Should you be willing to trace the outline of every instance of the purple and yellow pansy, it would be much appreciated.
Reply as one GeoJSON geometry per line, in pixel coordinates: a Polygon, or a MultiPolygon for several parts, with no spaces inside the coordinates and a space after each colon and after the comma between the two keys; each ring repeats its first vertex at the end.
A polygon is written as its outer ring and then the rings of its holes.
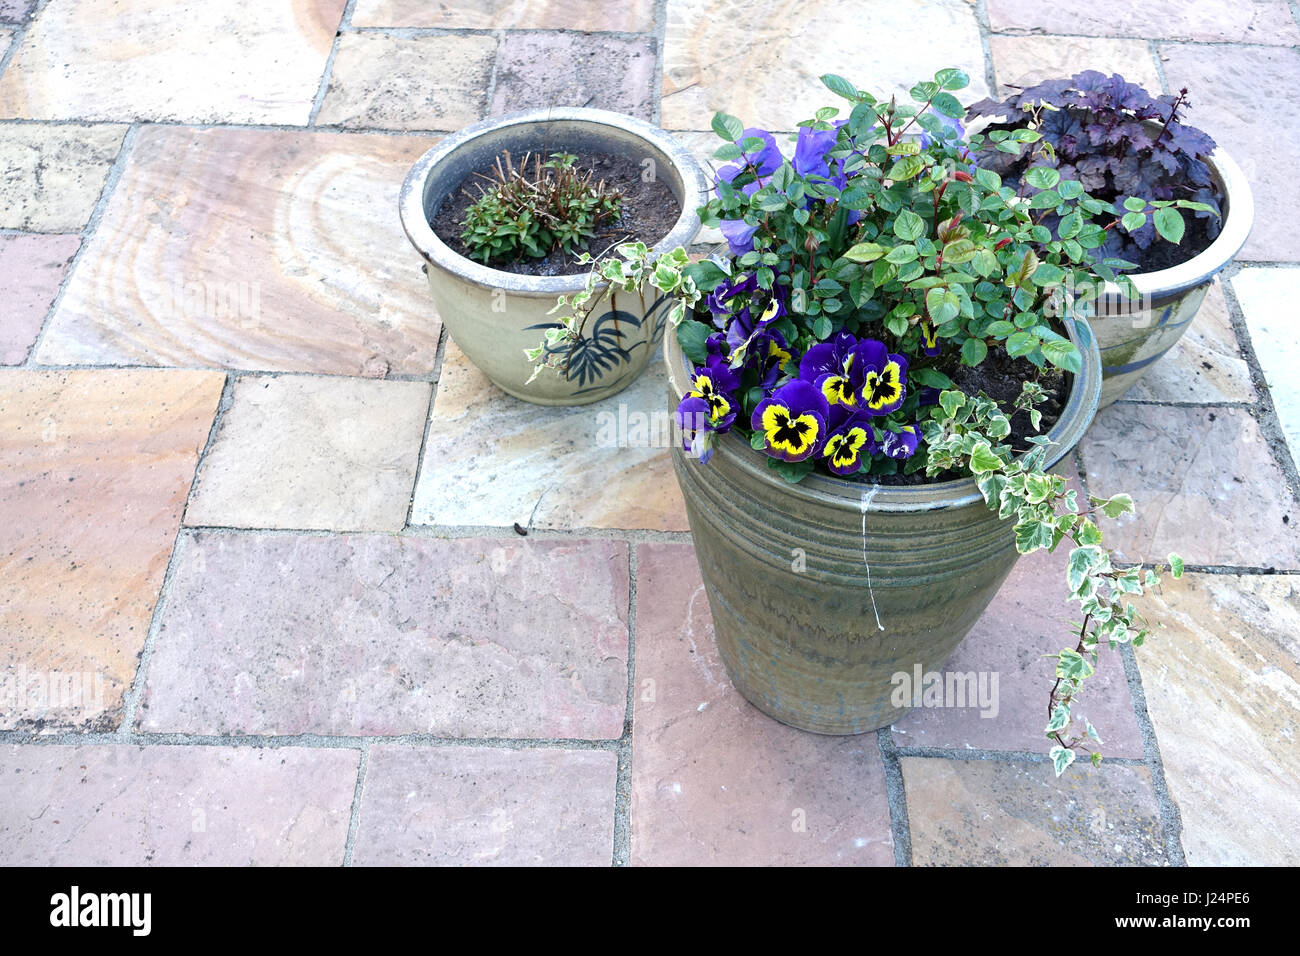
{"type": "Polygon", "coordinates": [[[924,354],[929,357],[933,357],[939,355],[941,350],[938,342],[937,329],[928,321],[921,323],[922,339],[922,349],[924,354]]]}
{"type": "Polygon", "coordinates": [[[810,348],[800,361],[799,377],[813,383],[822,393],[830,405],[843,405],[854,409],[858,407],[867,361],[872,354],[867,347],[868,340],[860,341],[848,332],[840,332],[833,341],[821,343],[810,348]]]}
{"type": "Polygon", "coordinates": [[[819,454],[832,474],[846,476],[857,473],[879,451],[870,417],[845,405],[833,405],[830,410],[827,438],[819,454]]]}
{"type": "Polygon", "coordinates": [[[897,431],[886,431],[884,438],[880,445],[879,451],[890,458],[899,459],[907,459],[916,453],[920,439],[919,429],[914,425],[902,425],[897,431]]]}
{"type": "Polygon", "coordinates": [[[888,352],[886,346],[877,340],[864,340],[864,364],[860,397],[863,410],[869,415],[878,416],[888,415],[901,407],[906,396],[906,377],[908,362],[905,356],[888,352]]]}
{"type": "Polygon", "coordinates": [[[756,406],[751,417],[751,426],[763,436],[764,446],[768,454],[789,462],[799,462],[813,456],[825,442],[830,406],[817,388],[807,381],[795,379],[778,388],[756,406]]]}
{"type": "Polygon", "coordinates": [[[730,367],[726,359],[720,354],[712,357],[705,366],[696,368],[686,398],[701,400],[707,413],[706,424],[709,429],[715,431],[726,431],[735,419],[738,409],[735,393],[740,383],[740,373],[730,367]]]}

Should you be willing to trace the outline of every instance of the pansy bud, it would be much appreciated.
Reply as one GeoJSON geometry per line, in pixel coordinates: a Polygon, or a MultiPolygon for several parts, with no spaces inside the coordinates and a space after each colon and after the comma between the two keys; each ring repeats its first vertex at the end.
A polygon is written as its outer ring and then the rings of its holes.
{"type": "Polygon", "coordinates": [[[803,246],[805,250],[810,253],[814,253],[818,250],[820,243],[815,234],[810,231],[806,236],[803,246]]]}

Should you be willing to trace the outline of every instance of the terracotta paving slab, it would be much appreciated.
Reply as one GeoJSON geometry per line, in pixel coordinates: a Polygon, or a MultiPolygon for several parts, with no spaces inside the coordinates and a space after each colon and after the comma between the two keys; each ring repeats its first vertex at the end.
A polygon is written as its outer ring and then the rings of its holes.
{"type": "Polygon", "coordinates": [[[610,540],[565,542],[512,539],[445,540],[384,535],[341,536],[202,533],[184,537],[149,672],[140,725],[143,730],[212,733],[434,734],[458,737],[617,738],[622,732],[626,707],[628,561],[626,544],[610,540]]]}
{"type": "Polygon", "coordinates": [[[118,725],[123,695],[134,677],[200,450],[207,438],[223,385],[223,375],[205,372],[136,370],[52,372],[0,370],[0,610],[0,729],[103,729],[118,725]]]}
{"type": "Polygon", "coordinates": [[[429,383],[308,376],[245,376],[235,382],[231,406],[222,417],[219,431],[198,475],[185,518],[187,525],[220,527],[398,531],[405,525],[431,391],[429,383]]]}
{"type": "Polygon", "coordinates": [[[1216,281],[1211,287],[1193,323],[1174,347],[1148,370],[1147,374],[1123,396],[1123,400],[1213,404],[1228,402],[1254,402],[1258,397],[1252,382],[1251,372],[1243,355],[1230,321],[1221,283],[1216,281]]]}
{"type": "Polygon", "coordinates": [[[683,0],[668,5],[663,61],[662,126],[667,129],[708,130],[714,113],[721,110],[739,117],[746,125],[775,130],[793,130],[822,106],[847,104],[826,90],[817,77],[836,72],[875,95],[887,97],[896,89],[903,97],[918,80],[929,80],[940,68],[957,67],[967,71],[972,85],[960,95],[965,102],[986,96],[984,61],[974,5],[963,0],[877,4],[866,17],[860,6],[824,0],[800,4],[796,13],[784,0],[759,0],[745,5],[742,15],[728,0],[683,0]]]}
{"type": "Polygon", "coordinates": [[[0,165],[6,172],[0,183],[0,228],[52,233],[80,231],[87,223],[101,194],[110,169],[116,159],[126,132],[126,126],[73,124],[54,126],[0,122],[0,165]]]}
{"type": "Polygon", "coordinates": [[[1181,813],[1183,846],[1189,865],[1296,866],[1300,861],[1300,849],[1294,837],[1300,830],[1300,807],[1295,796],[1300,784],[1300,584],[1294,576],[1210,575],[1192,574],[1155,601],[1151,610],[1168,626],[1138,657],[1149,712],[1159,739],[1166,779],[1181,813]]]}
{"type": "Polygon", "coordinates": [[[632,863],[648,865],[893,865],[894,852],[881,758],[875,733],[835,738],[798,731],[773,720],[748,704],[732,687],[716,651],[708,605],[691,545],[655,542],[639,545],[632,776],[632,863]]]}
{"type": "Polygon", "coordinates": [[[4,302],[3,319],[0,323],[0,365],[18,365],[24,362],[38,335],[68,267],[80,244],[80,237],[76,235],[0,235],[0,301],[4,302]]]}
{"type": "Polygon", "coordinates": [[[1300,464],[1300,384],[1296,378],[1296,371],[1300,366],[1300,341],[1294,325],[1295,304],[1300,293],[1300,267],[1275,269],[1244,269],[1233,278],[1232,285],[1244,315],[1254,351],[1263,372],[1294,462],[1300,464]]]}
{"type": "Polygon", "coordinates": [[[0,772],[5,782],[5,799],[0,802],[0,864],[28,866],[245,866],[256,865],[341,866],[360,756],[357,751],[298,748],[264,749],[202,746],[10,746],[0,748],[0,772]]]}
{"type": "Polygon", "coordinates": [[[368,760],[353,865],[414,866],[609,866],[612,858],[617,755],[611,751],[442,747],[417,749],[382,745],[373,747],[368,760]]]}
{"type": "Polygon", "coordinates": [[[440,328],[416,254],[410,249],[395,211],[400,184],[411,164],[433,141],[427,138],[274,131],[146,127],[140,130],[132,155],[35,357],[42,364],[192,365],[379,376],[387,373],[426,374],[432,371],[440,328]]]}
{"type": "MultiPolygon", "coordinates": [[[[1062,648],[1075,646],[1077,635],[1070,622],[1078,620],[1077,604],[1069,601],[1064,575],[1068,554],[1068,542],[1055,554],[1039,553],[1021,558],[995,599],[940,672],[946,683],[952,674],[955,687],[963,674],[967,680],[959,684],[967,694],[966,707],[922,707],[913,710],[892,726],[898,747],[933,747],[1000,750],[1047,754],[1050,745],[1045,735],[1047,702],[1053,680],[1055,657],[1062,648]]],[[[1100,664],[1077,705],[1076,714],[1090,719],[1104,740],[1104,755],[1142,758],[1143,747],[1121,659],[1105,649],[1100,664]]]]}
{"type": "Polygon", "coordinates": [[[628,0],[614,4],[601,0],[460,0],[453,4],[430,3],[425,0],[357,0],[351,20],[352,25],[358,27],[415,27],[459,29],[568,29],[585,31],[650,32],[654,29],[654,0],[628,0]]]}
{"type": "Polygon", "coordinates": [[[497,44],[494,37],[477,35],[444,35],[400,37],[390,35],[349,33],[341,36],[331,73],[330,87],[316,121],[322,125],[368,128],[455,131],[483,117],[497,44]]]}
{"type": "Polygon", "coordinates": [[[0,116],[42,119],[124,120],[290,124],[307,123],[346,0],[268,0],[238,7],[199,0],[61,0],[42,8],[0,81],[0,116]]]}
{"type": "Polygon", "coordinates": [[[411,517],[411,524],[508,527],[515,523],[534,528],[599,528],[688,530],[683,504],[672,469],[668,449],[670,420],[666,376],[661,358],[653,357],[639,379],[624,391],[599,402],[571,408],[537,406],[501,393],[449,340],[445,351],[411,517]]]}
{"type": "Polygon", "coordinates": [[[1069,77],[1084,69],[1096,70],[1107,74],[1120,73],[1130,82],[1137,83],[1158,97],[1162,91],[1153,56],[1145,39],[1066,36],[991,36],[990,47],[1000,96],[1013,92],[1009,85],[1028,86],[1050,79],[1069,77]]]}
{"type": "Polygon", "coordinates": [[[1291,227],[1288,216],[1274,214],[1275,210],[1296,208],[1300,203],[1300,183],[1289,164],[1277,162],[1276,147],[1279,136],[1290,140],[1300,137],[1300,118],[1289,115],[1279,117],[1276,124],[1258,124],[1254,110],[1242,105],[1257,102],[1263,90],[1280,102],[1300,101],[1300,50],[1255,46],[1160,44],[1158,48],[1170,89],[1189,87],[1193,106],[1186,119],[1213,136],[1243,170],[1253,189],[1257,215],[1251,235],[1237,259],[1249,261],[1275,261],[1300,260],[1300,235],[1291,227]]]}
{"type": "Polygon", "coordinates": [[[1161,822],[1149,772],[1145,767],[1105,764],[1100,768],[1075,766],[1057,780],[1050,764],[920,758],[901,759],[906,795],[914,865],[1043,866],[1149,866],[1166,864],[1161,822]]]}
{"type": "Polygon", "coordinates": [[[1297,506],[1256,422],[1246,410],[1231,408],[1182,408],[1117,403],[1099,413],[1082,446],[1089,490],[1100,497],[1125,492],[1134,498],[1136,513],[1105,524],[1107,543],[1121,560],[1163,563],[1172,550],[1190,564],[1293,569],[1300,567],[1300,535],[1296,532],[1297,506]]]}
{"type": "Polygon", "coordinates": [[[492,114],[548,106],[586,106],[629,114],[648,121],[652,119],[660,82],[652,37],[620,38],[594,34],[556,33],[507,34],[502,41],[491,108],[492,114]]]}
{"type": "Polygon", "coordinates": [[[1139,4],[1123,0],[1093,0],[1087,4],[1033,0],[987,0],[989,22],[993,31],[1019,33],[1062,33],[1286,45],[1300,43],[1300,33],[1285,0],[1196,0],[1195,4],[1180,0],[1144,0],[1139,4]]]}

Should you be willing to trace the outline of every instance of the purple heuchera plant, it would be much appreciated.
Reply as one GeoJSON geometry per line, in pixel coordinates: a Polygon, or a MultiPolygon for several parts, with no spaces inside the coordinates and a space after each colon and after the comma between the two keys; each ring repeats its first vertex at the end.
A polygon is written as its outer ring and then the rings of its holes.
{"type": "MultiPolygon", "coordinates": [[[[1220,197],[1204,158],[1215,149],[1215,141],[1204,132],[1180,122],[1180,111],[1189,105],[1185,88],[1176,96],[1155,96],[1117,74],[1109,76],[1088,69],[1068,79],[1053,79],[1025,89],[1000,101],[985,99],[968,108],[968,117],[1004,118],[1008,126],[1019,125],[1027,110],[1036,112],[1039,132],[1056,153],[1056,165],[1064,179],[1077,179],[1093,196],[1120,205],[1131,195],[1156,200],[1183,199],[1203,203],[1215,210],[1194,213],[1205,222],[1208,238],[1213,239],[1219,232],[1220,197]]],[[[1158,237],[1150,220],[1131,233],[1113,229],[1099,253],[1137,262],[1158,237]]],[[[978,156],[979,165],[997,173],[1014,186],[1032,163],[1028,156],[999,150],[989,141],[978,156]]],[[[1045,165],[1042,156],[1033,157],[1033,165],[1045,165]]],[[[1023,190],[1031,194],[1037,191],[1026,185],[1023,190]]]]}

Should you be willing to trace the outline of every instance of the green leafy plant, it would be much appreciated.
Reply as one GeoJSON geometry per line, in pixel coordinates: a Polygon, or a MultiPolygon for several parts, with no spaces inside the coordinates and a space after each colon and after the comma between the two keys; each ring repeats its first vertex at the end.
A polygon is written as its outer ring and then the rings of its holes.
{"type": "Polygon", "coordinates": [[[536,363],[529,382],[548,369],[567,374],[573,346],[585,340],[587,324],[594,309],[608,290],[633,294],[652,286],[675,300],[668,314],[668,323],[677,328],[702,295],[694,280],[701,267],[692,264],[686,250],[678,247],[656,258],[644,242],[632,242],[618,245],[611,255],[597,259],[586,253],[579,254],[578,262],[590,266],[583,288],[570,295],[562,295],[548,314],[563,313],[557,322],[544,330],[542,345],[524,350],[528,361],[536,363]]]}
{"type": "MultiPolygon", "coordinates": [[[[1017,550],[1024,555],[1042,549],[1054,551],[1065,539],[1074,544],[1065,573],[1070,594],[1083,613],[1074,646],[1062,649],[1057,657],[1055,680],[1049,695],[1045,732],[1052,743],[1049,753],[1058,777],[1075,759],[1079,750],[1090,752],[1092,764],[1100,764],[1102,740],[1095,727],[1084,718],[1082,730],[1070,732],[1076,722],[1072,709],[1086,679],[1095,672],[1101,646],[1142,645],[1149,635],[1150,626],[1128,598],[1160,586],[1160,574],[1168,569],[1176,579],[1184,573],[1181,557],[1171,553],[1167,567],[1143,569],[1140,565],[1117,567],[1105,546],[1098,522],[1134,512],[1133,500],[1125,493],[1106,498],[1089,496],[1085,507],[1063,476],[1046,472],[1043,465],[1049,440],[1040,434],[1027,439],[1034,447],[1019,457],[1003,440],[1012,432],[1008,414],[986,395],[969,396],[957,390],[942,391],[935,414],[923,424],[929,451],[927,474],[933,476],[950,469],[969,470],[990,509],[1013,523],[1017,550]]],[[[1025,382],[1012,410],[1028,412],[1036,430],[1042,413],[1035,407],[1045,397],[1035,383],[1025,382]]]]}
{"type": "MultiPolygon", "coordinates": [[[[958,70],[943,70],[910,91],[916,106],[879,100],[839,76],[823,76],[823,84],[850,104],[847,119],[828,106],[801,125],[792,159],[780,152],[773,135],[720,112],[712,126],[723,140],[712,198],[699,210],[702,222],[720,228],[729,251],[694,263],[681,248],[656,259],[643,244],[625,244],[611,258],[594,263],[585,290],[557,302],[558,319],[542,348],[526,350],[538,368],[562,367],[565,345],[581,342],[583,325],[602,283],[630,292],[650,286],[678,300],[670,316],[691,369],[690,387],[677,409],[684,446],[704,464],[718,435],[735,429],[785,481],[795,483],[817,470],[855,481],[876,481],[899,470],[932,478],[973,477],[990,508],[1007,521],[1021,554],[1073,542],[1066,583],[1084,614],[1072,646],[1058,654],[1045,731],[1058,776],[1085,750],[1099,761],[1099,736],[1089,722],[1076,734],[1073,708],[1103,646],[1144,643],[1150,629],[1127,598],[1159,584],[1161,569],[1115,566],[1097,522],[1133,510],[1128,495],[1080,502],[1063,478],[1045,471],[1047,435],[1030,435],[1018,450],[1011,442],[1011,416],[1022,411],[1039,433],[1047,383],[1084,370],[1080,348],[1093,346],[1084,308],[1108,280],[1135,294],[1122,271],[1133,264],[1105,254],[1108,234],[1154,220],[1162,237],[1185,210],[1204,211],[1197,202],[1126,197],[1122,205],[1089,195],[1082,180],[1065,176],[1038,130],[1023,127],[967,136],[956,92],[969,82],[958,70]],[[954,386],[958,372],[993,360],[1017,369],[1022,392],[1007,410],[981,392],[969,395],[954,386]],[[1023,159],[1023,176],[1014,186],[976,160],[984,148],[1023,159]]],[[[1182,561],[1169,557],[1176,577],[1182,561]]]]}
{"type": "Polygon", "coordinates": [[[494,176],[480,176],[488,185],[479,185],[480,195],[466,213],[461,236],[472,257],[488,263],[491,259],[541,258],[558,248],[569,254],[583,241],[594,237],[599,226],[620,218],[624,196],[601,179],[593,183],[594,171],[581,172],[575,165],[576,155],[556,152],[544,163],[540,154],[526,154],[516,169],[508,150],[496,160],[494,176]]]}
{"type": "MultiPolygon", "coordinates": [[[[1194,210],[1194,217],[1204,221],[1206,239],[1218,236],[1222,199],[1205,159],[1215,150],[1215,141],[1202,131],[1180,121],[1188,104],[1188,89],[1182,89],[1177,96],[1155,96],[1120,76],[1086,70],[1068,78],[1053,79],[1019,91],[1001,101],[986,99],[969,107],[969,116],[1008,118],[991,128],[1003,131],[1025,126],[1041,133],[1043,147],[1034,159],[1056,168],[1063,178],[1076,178],[1094,195],[1125,209],[1120,229],[1107,230],[1105,255],[1137,262],[1157,244],[1157,238],[1180,244],[1187,224],[1174,207],[1174,200],[1189,200],[1177,208],[1194,210]],[[1149,219],[1145,214],[1148,197],[1157,211],[1149,219]]],[[[1023,180],[1030,158],[1002,150],[990,139],[977,158],[982,167],[992,169],[1027,196],[1034,193],[1034,184],[1023,180]]],[[[1059,220],[1050,215],[1044,224],[1055,230],[1059,220]]],[[[1180,258],[1184,261],[1199,250],[1187,249],[1180,258]]]]}

